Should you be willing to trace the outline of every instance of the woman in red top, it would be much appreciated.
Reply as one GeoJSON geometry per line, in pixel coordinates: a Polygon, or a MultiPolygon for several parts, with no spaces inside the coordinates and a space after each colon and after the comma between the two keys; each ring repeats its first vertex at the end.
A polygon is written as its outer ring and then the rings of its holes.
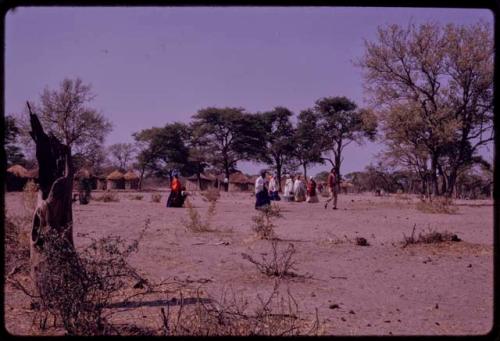
{"type": "Polygon", "coordinates": [[[173,178],[171,184],[171,191],[167,201],[167,207],[182,207],[186,196],[182,194],[182,186],[177,173],[173,173],[173,178]]]}

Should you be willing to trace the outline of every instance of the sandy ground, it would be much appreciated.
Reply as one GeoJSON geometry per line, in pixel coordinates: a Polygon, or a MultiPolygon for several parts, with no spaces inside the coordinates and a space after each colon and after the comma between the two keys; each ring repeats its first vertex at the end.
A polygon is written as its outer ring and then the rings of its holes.
{"type": "MultiPolygon", "coordinates": [[[[493,321],[493,206],[491,201],[457,201],[457,214],[432,214],[420,212],[415,208],[416,198],[376,197],[369,195],[340,195],[338,211],[323,208],[324,197],[318,204],[278,202],[284,216],[275,220],[280,249],[292,242],[295,247],[296,273],[305,276],[286,280],[283,285],[287,286],[299,305],[302,315],[312,317],[316,308],[327,334],[342,335],[444,335],[485,334],[491,329],[493,321]],[[455,232],[463,241],[429,245],[411,245],[402,249],[403,234],[409,236],[415,223],[417,232],[431,230],[455,232]],[[345,241],[359,236],[366,238],[371,246],[361,246],[345,241]],[[339,308],[330,309],[335,303],[339,308]]],[[[156,280],[172,278],[204,282],[203,289],[217,297],[225,287],[250,300],[271,290],[274,280],[258,272],[255,266],[240,256],[243,251],[257,259],[271,250],[269,241],[256,239],[252,228],[252,216],[256,215],[252,193],[224,193],[219,201],[211,225],[217,232],[194,233],[186,229],[182,223],[188,219],[187,208],[165,208],[166,189],[159,204],[150,201],[152,193],[143,193],[143,200],[133,200],[131,192],[119,193],[120,201],[108,203],[93,201],[88,205],[74,204],[74,234],[77,247],[86,244],[85,234],[96,238],[108,235],[118,235],[131,240],[137,237],[147,218],[152,221],[138,252],[129,261],[147,277],[156,280]]],[[[7,286],[5,313],[7,330],[14,334],[24,335],[32,333],[24,321],[29,308],[27,300],[7,286]]],[[[158,320],[160,304],[145,303],[139,307],[141,316],[129,315],[133,319],[158,320]]],[[[16,215],[23,209],[21,193],[6,193],[7,215],[16,215]]],[[[190,200],[203,217],[209,204],[195,193],[190,200]]]]}

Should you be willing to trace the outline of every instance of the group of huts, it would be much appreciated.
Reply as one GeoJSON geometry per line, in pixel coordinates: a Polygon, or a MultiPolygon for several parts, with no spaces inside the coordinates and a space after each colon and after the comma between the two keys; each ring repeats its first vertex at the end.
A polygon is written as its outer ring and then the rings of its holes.
{"type": "Polygon", "coordinates": [[[209,173],[202,173],[199,177],[196,174],[182,179],[186,186],[186,190],[191,191],[206,190],[212,188],[221,190],[225,190],[225,186],[227,186],[228,191],[253,191],[255,182],[257,176],[251,176],[238,172],[231,174],[230,175],[227,183],[224,182],[225,175],[217,175],[209,173]]]}
{"type": "MultiPolygon", "coordinates": [[[[118,170],[113,171],[108,174],[101,174],[97,175],[88,169],[83,168],[74,173],[74,185],[75,189],[78,188],[79,181],[85,179],[90,182],[91,188],[94,190],[121,189],[138,189],[139,185],[139,176],[132,170],[123,173],[118,170]]],[[[22,191],[27,182],[31,180],[35,182],[38,178],[38,169],[36,168],[29,170],[20,165],[13,165],[6,170],[6,191],[22,191]]]]}

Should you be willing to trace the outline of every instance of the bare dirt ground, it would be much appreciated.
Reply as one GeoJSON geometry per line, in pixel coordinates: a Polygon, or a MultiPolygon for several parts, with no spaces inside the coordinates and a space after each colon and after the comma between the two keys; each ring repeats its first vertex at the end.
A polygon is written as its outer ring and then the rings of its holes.
{"type": "MultiPolygon", "coordinates": [[[[314,314],[316,307],[326,335],[442,335],[485,334],[491,329],[493,320],[493,201],[457,201],[458,211],[454,214],[433,214],[420,212],[415,208],[416,198],[379,197],[352,194],[339,196],[339,210],[323,209],[324,198],[317,204],[278,202],[284,217],[275,219],[277,237],[281,239],[278,246],[283,249],[291,242],[295,247],[296,273],[304,276],[285,280],[304,317],[314,314]],[[412,245],[402,248],[403,234],[409,236],[415,223],[417,233],[430,229],[455,233],[463,241],[412,245]],[[357,236],[366,238],[371,246],[359,246],[352,242],[357,236]]],[[[202,284],[204,290],[217,297],[224,288],[230,288],[240,296],[252,301],[257,294],[272,291],[274,280],[260,273],[254,265],[242,258],[241,253],[247,253],[260,260],[262,254],[270,255],[270,241],[257,239],[252,229],[252,216],[256,215],[253,195],[249,193],[223,193],[217,204],[216,213],[211,223],[216,232],[193,233],[185,228],[183,222],[189,220],[187,208],[165,208],[168,190],[164,189],[161,203],[150,202],[152,193],[142,193],[143,200],[133,200],[131,191],[119,193],[120,202],[105,202],[91,201],[89,205],[74,204],[74,235],[77,248],[87,242],[85,235],[97,238],[112,234],[131,240],[136,238],[148,217],[151,223],[137,252],[130,260],[144,276],[156,280],[171,278],[202,284]]],[[[7,285],[5,296],[5,321],[8,332],[19,335],[30,335],[29,300],[7,285]]],[[[125,316],[137,323],[159,325],[159,311],[163,301],[137,302],[137,309],[125,316]]],[[[23,209],[22,193],[6,193],[7,215],[20,215],[23,209]]],[[[203,218],[207,210],[208,203],[196,192],[190,199],[203,218]]]]}

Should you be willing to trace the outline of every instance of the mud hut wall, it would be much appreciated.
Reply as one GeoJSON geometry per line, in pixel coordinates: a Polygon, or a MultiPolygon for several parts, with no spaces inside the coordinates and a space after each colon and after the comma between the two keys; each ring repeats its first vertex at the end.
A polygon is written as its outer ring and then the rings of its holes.
{"type": "Polygon", "coordinates": [[[123,179],[118,179],[120,180],[107,180],[106,187],[106,189],[125,189],[125,183],[123,179]]]}
{"type": "Polygon", "coordinates": [[[130,180],[125,180],[125,189],[138,189],[138,185],[139,181],[138,179],[132,179],[130,180]]]}

